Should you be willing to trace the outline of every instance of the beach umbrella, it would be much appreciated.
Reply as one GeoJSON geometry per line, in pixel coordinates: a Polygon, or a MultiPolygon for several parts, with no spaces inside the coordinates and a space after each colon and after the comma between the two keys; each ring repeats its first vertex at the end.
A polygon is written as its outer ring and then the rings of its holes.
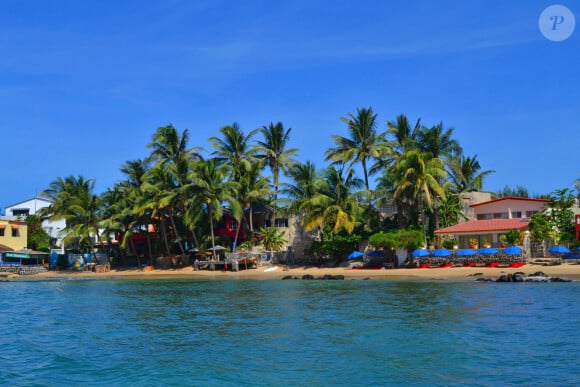
{"type": "Polygon", "coordinates": [[[503,252],[507,255],[517,255],[522,254],[522,250],[520,247],[516,246],[509,246],[505,248],[504,247],[503,252]]]}
{"type": "Polygon", "coordinates": [[[225,250],[226,248],[220,245],[216,245],[216,246],[212,248],[209,248],[206,250],[210,251],[214,251],[225,250]]]}
{"type": "Polygon", "coordinates": [[[456,254],[459,256],[472,256],[476,254],[477,252],[477,250],[473,249],[459,249],[456,254]]]}
{"type": "Polygon", "coordinates": [[[498,254],[499,252],[499,250],[495,248],[489,247],[485,247],[487,248],[482,248],[478,250],[478,253],[484,255],[489,255],[498,254]]]}
{"type": "Polygon", "coordinates": [[[353,252],[349,254],[347,258],[350,260],[350,259],[354,259],[359,258],[364,256],[364,253],[363,253],[359,251],[353,251],[353,252]]]}
{"type": "Polygon", "coordinates": [[[555,245],[557,246],[553,246],[549,251],[550,253],[557,254],[567,254],[571,253],[571,252],[567,247],[559,245],[555,245]]]}
{"type": "Polygon", "coordinates": [[[383,256],[383,251],[378,250],[374,250],[376,251],[373,251],[368,254],[367,255],[371,257],[378,257],[383,256]]]}
{"type": "Polygon", "coordinates": [[[452,252],[444,248],[442,248],[434,250],[433,255],[435,257],[447,257],[453,254],[452,253],[452,252]]]}
{"type": "Polygon", "coordinates": [[[425,249],[417,249],[413,251],[412,254],[413,257],[425,257],[430,255],[429,251],[428,251],[425,249]]]}

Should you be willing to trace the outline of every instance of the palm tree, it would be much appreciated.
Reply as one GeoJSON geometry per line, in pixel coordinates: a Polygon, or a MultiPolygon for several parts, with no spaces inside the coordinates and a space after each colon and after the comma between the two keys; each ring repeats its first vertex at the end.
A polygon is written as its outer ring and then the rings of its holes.
{"type": "Polygon", "coordinates": [[[429,128],[424,126],[417,132],[417,146],[421,151],[430,155],[434,158],[440,158],[444,160],[448,160],[452,154],[458,154],[462,152],[462,150],[457,140],[453,139],[453,128],[444,129],[442,121],[440,123],[429,128]]]}
{"type": "Polygon", "coordinates": [[[250,149],[250,141],[258,130],[256,129],[245,135],[241,129],[238,123],[235,122],[231,125],[224,126],[220,130],[224,139],[216,137],[210,137],[209,140],[212,144],[214,151],[212,154],[219,163],[227,163],[232,166],[233,180],[238,181],[240,176],[244,170],[250,169],[252,162],[255,162],[255,149],[250,149]]]}
{"type": "Polygon", "coordinates": [[[189,180],[191,181],[191,189],[198,192],[207,212],[210,223],[210,230],[213,250],[215,255],[215,244],[214,221],[219,221],[223,215],[223,203],[228,203],[235,219],[239,222],[241,217],[241,207],[239,203],[235,198],[235,194],[239,187],[238,183],[227,179],[227,176],[231,173],[229,164],[221,164],[215,159],[207,159],[209,160],[200,161],[195,164],[196,169],[190,172],[189,180]]]}
{"type": "Polygon", "coordinates": [[[349,233],[353,231],[355,226],[360,219],[363,209],[360,204],[359,200],[364,193],[356,190],[363,187],[364,183],[362,180],[356,177],[352,169],[348,171],[346,177],[343,176],[343,170],[338,170],[334,167],[330,167],[325,170],[323,178],[320,181],[320,190],[312,197],[304,201],[299,209],[305,213],[302,223],[307,231],[311,230],[317,227],[323,228],[327,225],[332,226],[334,234],[343,229],[349,233]]]}
{"type": "Polygon", "coordinates": [[[446,174],[443,161],[438,158],[433,158],[429,155],[417,150],[412,150],[405,155],[399,161],[395,167],[401,177],[395,190],[394,197],[399,198],[409,190],[419,206],[423,227],[423,232],[426,240],[426,227],[425,206],[432,209],[433,195],[437,195],[445,200],[445,193],[443,187],[438,183],[446,174]]]}
{"type": "Polygon", "coordinates": [[[281,193],[286,196],[289,203],[287,207],[288,212],[296,214],[300,213],[300,208],[304,202],[312,198],[319,191],[320,179],[315,166],[310,160],[305,163],[297,163],[290,169],[288,174],[292,182],[282,184],[281,193]]]}
{"type": "Polygon", "coordinates": [[[164,170],[175,180],[178,186],[183,184],[188,172],[189,163],[189,159],[200,160],[199,151],[202,149],[198,147],[188,149],[189,132],[186,128],[180,135],[173,125],[169,125],[164,127],[159,127],[153,135],[152,140],[147,146],[151,151],[150,160],[154,161],[162,165],[164,170]]]}
{"type": "Polygon", "coordinates": [[[453,155],[448,162],[449,174],[449,178],[452,184],[451,191],[458,193],[476,191],[481,191],[483,187],[483,178],[495,172],[494,170],[481,171],[481,167],[476,155],[473,157],[466,157],[461,154],[457,155],[453,155]]]}
{"type": "Polygon", "coordinates": [[[365,188],[369,192],[369,168],[368,164],[369,160],[379,160],[385,149],[385,139],[384,134],[378,134],[376,128],[376,119],[377,115],[373,114],[371,106],[367,109],[358,107],[356,116],[351,113],[346,117],[341,117],[342,121],[347,124],[350,137],[349,138],[336,135],[332,135],[336,147],[329,149],[326,153],[326,161],[333,161],[334,164],[339,163],[348,164],[348,169],[352,169],[355,163],[361,163],[363,171],[365,188]]]}
{"type": "Polygon", "coordinates": [[[266,161],[272,173],[272,179],[274,191],[273,196],[274,203],[276,203],[278,196],[279,179],[280,173],[286,174],[289,168],[297,162],[293,158],[299,150],[296,148],[287,148],[290,137],[291,128],[285,130],[281,121],[275,124],[271,123],[267,126],[263,126],[259,130],[264,139],[256,142],[256,149],[266,161]]]}
{"type": "Polygon", "coordinates": [[[86,179],[82,176],[69,176],[65,178],[58,178],[49,184],[49,188],[42,192],[41,195],[50,198],[53,202],[50,206],[41,211],[41,216],[47,216],[50,220],[65,219],[66,225],[63,231],[65,242],[69,242],[73,239],[78,238],[79,244],[88,239],[92,253],[94,249],[94,242],[93,235],[99,240],[99,228],[101,204],[99,196],[94,193],[95,179],[86,179]]]}

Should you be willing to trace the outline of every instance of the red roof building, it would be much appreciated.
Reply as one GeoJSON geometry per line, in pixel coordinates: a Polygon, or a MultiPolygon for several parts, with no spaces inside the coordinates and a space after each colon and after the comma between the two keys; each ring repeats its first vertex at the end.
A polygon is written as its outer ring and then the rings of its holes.
{"type": "Polygon", "coordinates": [[[440,237],[447,236],[454,238],[458,241],[460,247],[463,248],[470,246],[470,240],[474,239],[478,241],[478,245],[482,245],[486,242],[498,247],[501,245],[500,236],[510,230],[515,229],[519,231],[526,231],[529,225],[530,217],[534,214],[542,211],[549,200],[545,199],[537,199],[510,197],[506,197],[497,199],[471,205],[476,220],[472,220],[454,225],[446,228],[436,230],[435,234],[440,237]]]}

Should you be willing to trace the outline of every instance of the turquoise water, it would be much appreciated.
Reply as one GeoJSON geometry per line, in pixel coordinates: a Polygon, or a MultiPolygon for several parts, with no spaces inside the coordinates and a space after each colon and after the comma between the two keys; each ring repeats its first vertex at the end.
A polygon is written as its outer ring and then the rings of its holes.
{"type": "Polygon", "coordinates": [[[277,281],[157,280],[69,280],[0,282],[0,385],[149,385],[380,385],[401,384],[424,385],[577,385],[580,381],[580,283],[521,284],[438,281],[277,281]]]}

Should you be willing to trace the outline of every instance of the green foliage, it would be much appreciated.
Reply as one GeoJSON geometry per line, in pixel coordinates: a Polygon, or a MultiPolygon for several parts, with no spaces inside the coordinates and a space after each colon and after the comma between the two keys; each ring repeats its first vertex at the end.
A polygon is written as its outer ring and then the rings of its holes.
{"type": "Polygon", "coordinates": [[[575,201],[574,193],[571,190],[566,188],[566,189],[557,190],[550,195],[550,202],[548,205],[550,209],[551,222],[554,227],[555,234],[554,238],[558,244],[560,240],[571,240],[573,232],[574,212],[570,209],[573,205],[575,201]]]}
{"type": "Polygon", "coordinates": [[[261,242],[263,245],[265,250],[270,251],[280,251],[284,244],[288,242],[284,238],[285,234],[284,230],[279,230],[273,227],[265,228],[261,227],[258,233],[264,237],[261,242]]]}
{"type": "Polygon", "coordinates": [[[552,226],[548,218],[545,214],[540,213],[532,214],[531,220],[528,227],[531,235],[531,238],[536,241],[542,241],[545,239],[549,238],[552,232],[552,226]]]}
{"type": "Polygon", "coordinates": [[[326,239],[322,241],[314,241],[312,247],[314,254],[319,257],[339,258],[348,256],[353,250],[357,250],[361,240],[361,236],[356,234],[347,234],[343,233],[336,235],[330,231],[328,234],[332,239],[326,239]]]}
{"type": "Polygon", "coordinates": [[[28,248],[39,251],[43,251],[50,252],[50,236],[41,226],[41,218],[36,215],[29,215],[26,220],[28,224],[28,237],[27,244],[28,248]]]}
{"type": "Polygon", "coordinates": [[[442,246],[447,249],[453,249],[454,246],[458,245],[457,239],[453,238],[445,237],[442,242],[442,246]]]}
{"type": "Polygon", "coordinates": [[[401,229],[384,231],[371,235],[368,243],[375,247],[380,247],[386,249],[401,248],[406,248],[410,250],[415,249],[423,245],[424,241],[422,232],[414,228],[409,228],[405,229],[401,229]]]}
{"type": "Polygon", "coordinates": [[[520,233],[518,230],[514,229],[510,229],[505,235],[505,240],[508,245],[514,245],[518,243],[520,239],[520,233]]]}
{"type": "Polygon", "coordinates": [[[515,197],[528,198],[529,194],[527,188],[523,187],[524,186],[519,185],[514,189],[511,188],[506,185],[503,189],[497,192],[497,196],[498,198],[509,197],[515,197]]]}

